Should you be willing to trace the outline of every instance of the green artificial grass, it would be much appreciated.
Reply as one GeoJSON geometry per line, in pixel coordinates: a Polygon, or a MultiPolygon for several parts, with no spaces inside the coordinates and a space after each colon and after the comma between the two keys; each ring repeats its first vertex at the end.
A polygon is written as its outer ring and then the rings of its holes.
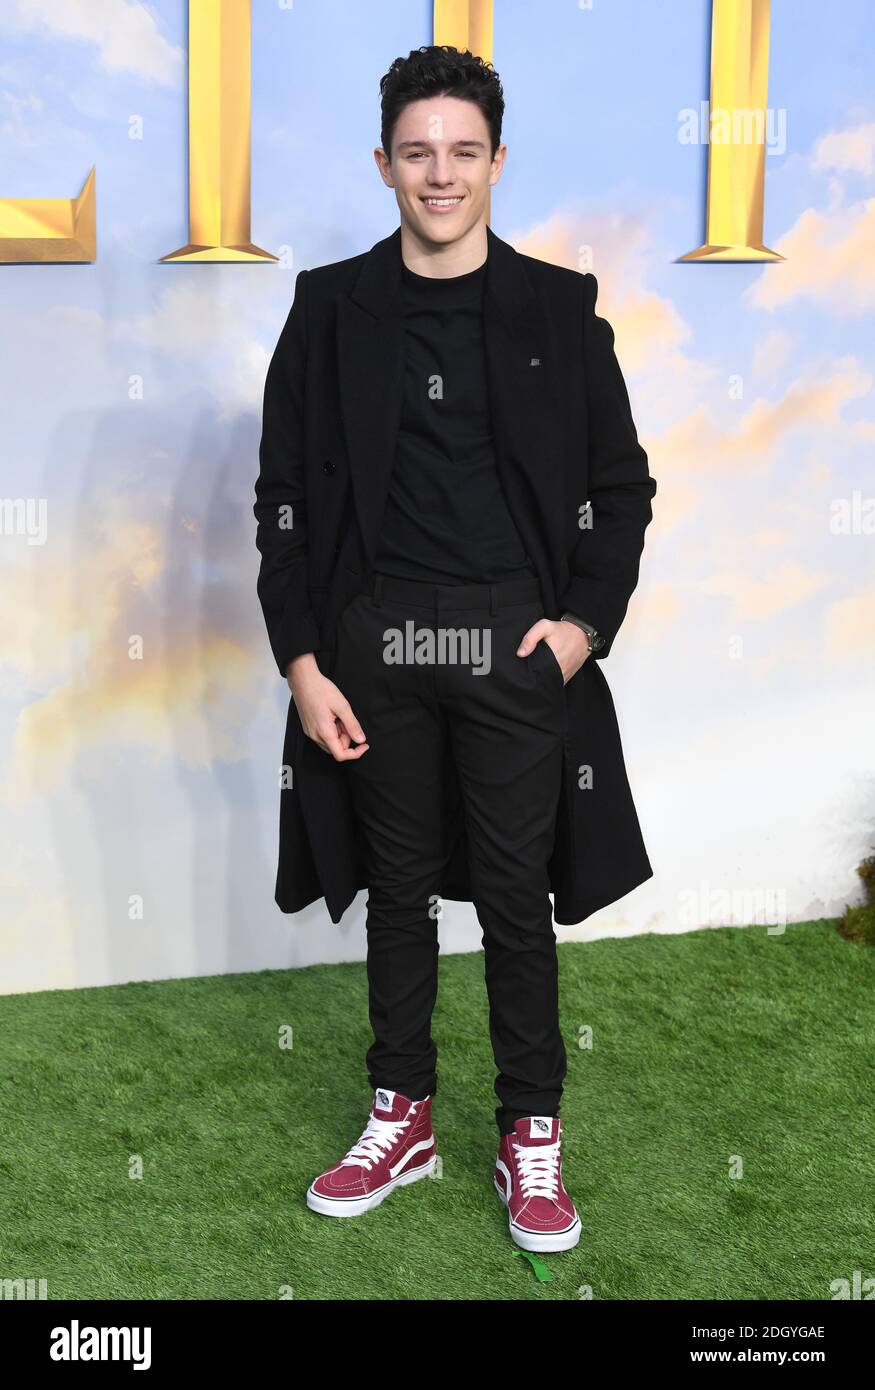
{"type": "Polygon", "coordinates": [[[813,922],[770,937],[762,926],[560,944],[561,1020],[569,1061],[563,1101],[565,1181],[583,1221],[582,1241],[574,1251],[542,1256],[553,1278],[540,1283],[527,1259],[517,1257],[492,1180],[497,1134],[482,953],[444,956],[433,1033],[439,1048],[439,1087],[432,1109],[443,1175],[397,1190],[374,1212],[341,1221],[310,1212],[303,1197],[311,1178],[342,1156],[363,1130],[371,1100],[363,1058],[371,1040],[363,963],[3,997],[0,1001],[0,1278],[46,1278],[49,1298],[246,1299],[580,1299],[793,1299],[829,1300],[831,1280],[873,1277],[875,1161],[872,1102],[875,951],[842,938],[829,922],[813,922]],[[294,1029],[292,1049],[278,1046],[284,1024],[294,1029]],[[592,1049],[578,1047],[581,1027],[592,1029],[592,1049]],[[135,1156],[142,1158],[143,1178],[128,1176],[135,1156]],[[735,1155],[743,1165],[741,1178],[729,1176],[735,1155]]]}

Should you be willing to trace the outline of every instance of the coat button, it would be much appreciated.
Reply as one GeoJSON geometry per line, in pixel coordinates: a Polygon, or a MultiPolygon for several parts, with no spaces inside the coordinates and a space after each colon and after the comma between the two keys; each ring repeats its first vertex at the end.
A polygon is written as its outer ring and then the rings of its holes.
{"type": "Polygon", "coordinates": [[[323,461],[322,468],[323,473],[330,475],[336,473],[336,465],[331,459],[323,461]]]}

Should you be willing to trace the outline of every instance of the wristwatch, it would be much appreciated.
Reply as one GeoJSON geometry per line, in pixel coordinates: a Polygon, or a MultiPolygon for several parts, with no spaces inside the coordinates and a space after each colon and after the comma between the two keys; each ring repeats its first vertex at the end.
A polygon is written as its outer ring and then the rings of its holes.
{"type": "Polygon", "coordinates": [[[570,622],[583,631],[587,636],[591,654],[601,649],[605,644],[605,638],[591,625],[585,622],[573,614],[566,612],[561,615],[561,620],[570,622]]]}

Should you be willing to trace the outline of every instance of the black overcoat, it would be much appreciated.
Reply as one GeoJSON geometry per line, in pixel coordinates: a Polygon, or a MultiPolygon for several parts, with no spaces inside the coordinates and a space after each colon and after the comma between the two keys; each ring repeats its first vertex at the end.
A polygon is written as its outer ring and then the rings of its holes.
{"type": "MultiPolygon", "coordinates": [[[[567,722],[563,787],[550,873],[556,923],[575,924],[653,876],[628,782],[612,696],[602,669],[635,589],[655,484],[635,428],[609,322],[596,315],[597,278],[519,253],[487,227],[488,250],[483,327],[496,458],[507,502],[542,585],[545,616],[556,620],[568,609],[596,627],[608,640],[566,684],[567,722]]],[[[403,318],[400,227],[365,254],[297,273],[294,300],[267,370],[254,509],[261,560],[257,588],[276,665],[283,678],[290,658],[312,649],[324,674],[332,675],[337,618],[371,575],[402,404],[403,318]]],[[[275,900],[283,912],[296,912],[322,896],[336,924],[365,881],[362,837],[350,797],[349,764],[339,763],[304,735],[290,694],[283,755],[286,784],[280,792],[280,838],[275,900]]],[[[446,870],[440,897],[472,902],[463,811],[454,767],[448,758],[445,785],[446,870]]]]}

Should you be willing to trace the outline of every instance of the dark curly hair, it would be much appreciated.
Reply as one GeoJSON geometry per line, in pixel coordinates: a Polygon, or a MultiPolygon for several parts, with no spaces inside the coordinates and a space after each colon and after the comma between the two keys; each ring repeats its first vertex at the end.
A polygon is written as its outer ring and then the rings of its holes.
{"type": "Polygon", "coordinates": [[[396,122],[402,109],[412,102],[439,95],[449,95],[473,102],[482,112],[490,130],[493,159],[501,141],[501,130],[504,111],[504,97],[499,76],[492,66],[469,51],[445,45],[423,47],[411,51],[407,58],[396,58],[380,82],[381,98],[381,142],[383,151],[391,158],[391,142],[396,122]]]}

